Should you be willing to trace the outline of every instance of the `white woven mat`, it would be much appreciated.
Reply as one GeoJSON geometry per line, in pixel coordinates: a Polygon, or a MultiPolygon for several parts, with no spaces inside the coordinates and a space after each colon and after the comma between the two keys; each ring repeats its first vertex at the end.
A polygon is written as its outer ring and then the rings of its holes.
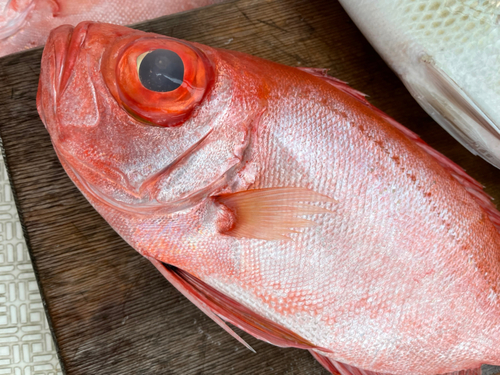
{"type": "Polygon", "coordinates": [[[3,159],[0,154],[0,375],[8,374],[17,375],[62,375],[60,364],[56,355],[52,338],[47,322],[45,313],[22,231],[15,204],[12,197],[10,183],[7,176],[3,159]]]}

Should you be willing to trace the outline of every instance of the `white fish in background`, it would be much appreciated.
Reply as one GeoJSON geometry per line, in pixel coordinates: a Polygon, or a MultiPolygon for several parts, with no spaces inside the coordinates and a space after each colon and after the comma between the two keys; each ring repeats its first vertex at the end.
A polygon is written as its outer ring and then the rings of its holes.
{"type": "Polygon", "coordinates": [[[0,0],[0,57],[28,49],[43,45],[52,29],[64,24],[75,25],[82,21],[88,20],[113,23],[121,25],[131,24],[175,13],[222,2],[223,0],[88,0],[0,0]]]}
{"type": "Polygon", "coordinates": [[[340,0],[341,4],[376,50],[399,76],[416,100],[434,119],[471,152],[479,155],[500,169],[500,0],[340,0]]]}

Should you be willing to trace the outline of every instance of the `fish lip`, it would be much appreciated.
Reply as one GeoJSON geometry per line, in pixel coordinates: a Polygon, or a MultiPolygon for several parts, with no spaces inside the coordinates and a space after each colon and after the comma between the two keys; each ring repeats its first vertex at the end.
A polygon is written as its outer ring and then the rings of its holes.
{"type": "Polygon", "coordinates": [[[69,25],[63,25],[58,27],[52,31],[49,38],[52,42],[55,58],[55,80],[54,84],[56,91],[56,93],[60,95],[64,90],[73,70],[76,61],[80,52],[80,47],[84,44],[91,22],[80,22],[76,27],[69,25]]]}
{"type": "MultiPolygon", "coordinates": [[[[52,55],[52,67],[48,69],[54,69],[53,78],[53,87],[56,94],[59,90],[62,72],[64,67],[67,54],[74,27],[70,25],[61,25],[51,31],[47,42],[47,46],[44,51],[44,56],[49,46],[51,47],[52,55]]],[[[42,70],[44,65],[42,61],[42,70]]],[[[50,51],[46,54],[50,55],[50,51]]]]}

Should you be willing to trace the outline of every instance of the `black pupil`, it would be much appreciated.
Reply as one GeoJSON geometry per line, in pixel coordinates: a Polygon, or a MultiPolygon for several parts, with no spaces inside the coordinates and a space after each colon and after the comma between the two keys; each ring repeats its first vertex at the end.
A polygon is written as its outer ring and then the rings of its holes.
{"type": "Polygon", "coordinates": [[[175,90],[183,83],[184,73],[184,65],[182,60],[177,53],[170,50],[162,49],[157,49],[147,54],[140,63],[139,70],[139,78],[143,86],[147,89],[158,92],[167,92],[175,90]]]}

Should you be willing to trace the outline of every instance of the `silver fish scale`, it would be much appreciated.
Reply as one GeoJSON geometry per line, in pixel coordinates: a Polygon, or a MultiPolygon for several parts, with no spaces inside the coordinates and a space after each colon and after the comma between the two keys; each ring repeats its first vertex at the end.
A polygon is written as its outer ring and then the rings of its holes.
{"type": "MultiPolygon", "coordinates": [[[[436,335],[437,329],[445,334],[454,330],[455,320],[443,321],[441,311],[449,303],[434,292],[436,285],[429,285],[421,289],[416,285],[423,280],[408,280],[404,275],[387,270],[387,264],[397,265],[402,270],[424,274],[433,267],[441,268],[443,259],[438,259],[431,265],[428,254],[414,254],[408,259],[399,248],[385,247],[383,238],[404,237],[408,240],[399,242],[401,249],[415,247],[415,238],[424,238],[425,230],[416,223],[406,229],[414,234],[413,238],[402,235],[393,220],[380,211],[381,196],[393,193],[401,198],[387,203],[392,211],[399,211],[402,216],[408,215],[407,207],[413,198],[400,190],[407,182],[402,174],[390,185],[377,175],[376,166],[385,156],[370,141],[359,148],[352,147],[359,136],[355,123],[341,119],[341,108],[333,114],[320,105],[308,103],[296,104],[302,99],[285,94],[281,97],[283,110],[272,114],[264,120],[277,124],[288,124],[264,133],[255,152],[271,155],[268,165],[283,167],[277,169],[264,167],[258,175],[254,188],[265,188],[273,186],[306,186],[337,199],[338,203],[332,207],[332,214],[320,215],[314,219],[319,226],[304,230],[302,234],[293,236],[293,241],[281,244],[256,240],[243,241],[236,256],[241,266],[237,278],[219,278],[213,275],[207,277],[207,282],[269,319],[276,321],[319,346],[334,348],[336,360],[349,362],[348,358],[361,357],[361,350],[371,351],[370,359],[357,365],[367,368],[385,360],[378,357],[394,351],[396,347],[408,345],[408,338],[403,332],[390,328],[412,322],[425,322],[420,330],[425,340],[414,339],[411,343],[411,351],[392,359],[404,369],[409,356],[421,350],[423,356],[434,355],[428,352],[429,342],[435,341],[435,348],[440,348],[442,337],[436,335]],[[314,124],[325,137],[321,138],[308,126],[297,127],[293,124],[314,124]],[[354,175],[354,165],[365,167],[364,176],[354,175]],[[373,160],[367,160],[363,155],[365,149],[373,150],[373,160]],[[421,308],[400,304],[394,300],[406,301],[411,300],[421,308]],[[345,129],[329,137],[332,127],[345,129]],[[313,150],[314,156],[303,154],[304,150],[313,150]],[[321,231],[334,233],[327,236],[321,235],[321,231]],[[293,105],[297,111],[285,110],[293,105]],[[365,228],[361,234],[359,227],[365,228]]],[[[475,342],[451,348],[440,354],[452,358],[460,358],[464,352],[474,356],[484,351],[482,345],[475,342]]],[[[458,220],[448,211],[433,212],[433,207],[412,207],[418,215],[446,222],[458,220]]],[[[456,293],[452,275],[444,275],[449,281],[443,282],[439,289],[456,293]]],[[[428,252],[438,253],[444,242],[429,244],[428,252]]],[[[457,316],[468,316],[467,307],[456,304],[457,316]]],[[[449,233],[460,241],[461,233],[449,233]]],[[[460,267],[458,255],[455,264],[448,267],[460,267]]],[[[457,299],[475,297],[463,295],[456,295],[457,299]]]]}

